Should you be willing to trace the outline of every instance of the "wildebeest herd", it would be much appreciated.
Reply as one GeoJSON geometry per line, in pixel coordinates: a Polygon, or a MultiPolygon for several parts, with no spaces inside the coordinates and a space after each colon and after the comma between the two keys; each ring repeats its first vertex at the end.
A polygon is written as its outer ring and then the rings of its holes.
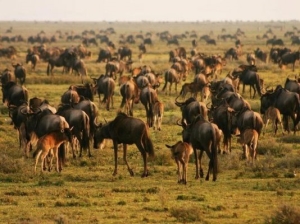
{"type": "MultiPolygon", "coordinates": [[[[161,97],[163,93],[170,97],[181,113],[181,118],[173,123],[182,127],[181,139],[174,145],[165,144],[170,148],[178,166],[178,183],[187,183],[187,166],[190,154],[194,151],[197,178],[204,176],[201,160],[204,152],[208,155],[209,161],[206,181],[213,173],[213,181],[217,181],[218,153],[231,153],[231,140],[233,135],[237,135],[245,158],[254,163],[257,155],[256,151],[261,133],[266,127],[270,119],[274,125],[274,132],[276,135],[279,123],[283,132],[290,132],[289,116],[292,120],[294,134],[300,119],[299,79],[287,79],[285,83],[280,83],[273,89],[264,87],[268,85],[259,74],[260,64],[271,62],[282,68],[290,63],[295,70],[295,63],[300,59],[300,51],[286,48],[281,39],[268,39],[266,45],[272,44],[269,54],[259,48],[248,54],[245,61],[241,61],[244,46],[240,39],[245,38],[245,33],[238,29],[236,33],[230,36],[219,35],[218,41],[223,41],[229,38],[235,40],[235,45],[221,54],[207,54],[196,49],[197,45],[194,39],[192,43],[193,50],[189,54],[185,47],[180,46],[180,40],[184,39],[188,33],[181,35],[173,35],[169,32],[156,33],[159,41],[166,41],[166,45],[177,47],[166,53],[169,59],[165,62],[168,67],[159,73],[155,67],[147,65],[134,66],[134,51],[128,44],[134,44],[137,39],[143,40],[138,49],[140,54],[148,54],[147,45],[151,48],[155,46],[151,33],[141,36],[121,35],[118,50],[108,36],[116,31],[109,29],[104,34],[100,33],[91,38],[84,36],[80,37],[68,35],[67,40],[82,39],[80,46],[62,49],[58,47],[47,47],[45,43],[56,42],[55,38],[37,38],[44,36],[40,33],[35,37],[28,37],[28,43],[33,44],[38,43],[27,50],[25,61],[31,64],[31,70],[35,70],[41,60],[48,65],[45,74],[53,76],[55,67],[62,67],[63,72],[68,73],[73,70],[82,77],[82,83],[71,85],[62,95],[60,105],[55,109],[47,100],[36,97],[30,98],[30,92],[25,88],[28,72],[22,63],[12,63],[13,71],[7,68],[1,74],[3,101],[7,105],[13,126],[17,129],[20,146],[27,157],[35,147],[36,165],[40,157],[42,162],[42,170],[51,170],[53,157],[56,159],[56,171],[61,172],[69,148],[74,159],[77,155],[77,147],[81,158],[83,151],[88,151],[88,156],[92,156],[91,145],[96,148],[106,139],[111,139],[113,143],[115,164],[113,175],[117,174],[118,145],[123,144],[123,158],[130,174],[135,175],[129,165],[126,156],[128,144],[135,144],[143,158],[144,169],[141,176],[146,177],[149,173],[146,159],[155,156],[150,128],[160,131],[163,127],[162,118],[167,108],[161,97]],[[91,59],[91,52],[86,48],[98,46],[97,41],[107,44],[107,49],[101,48],[94,63],[105,63],[105,72],[96,78],[88,78],[88,67],[84,61],[91,59]],[[99,106],[105,103],[105,109],[109,111],[115,108],[114,100],[117,85],[121,99],[119,112],[113,120],[103,124],[97,122],[99,106]],[[250,98],[260,97],[260,112],[251,109],[251,104],[244,98],[246,85],[250,86],[250,98]],[[145,121],[134,116],[134,105],[140,102],[145,107],[145,121]],[[225,78],[220,79],[224,67],[236,60],[240,64],[229,71],[225,78]],[[99,104],[94,103],[94,94],[98,94],[99,104]],[[185,82],[192,75],[192,82],[185,82]],[[182,89],[178,92],[177,85],[181,85],[182,89]],[[242,91],[239,90],[240,84],[244,85],[242,91]],[[198,100],[198,92],[202,96],[198,100]],[[223,145],[219,144],[223,138],[223,145]],[[83,82],[85,76],[87,83],[83,82]],[[163,82],[163,88],[159,89],[163,82]]],[[[0,49],[0,56],[11,58],[17,54],[16,49],[12,46],[0,49]]],[[[199,38],[213,47],[217,46],[216,40],[207,35],[199,38]]],[[[197,38],[195,34],[190,33],[192,38],[197,38]]],[[[7,41],[4,37],[1,42],[7,41]]]]}

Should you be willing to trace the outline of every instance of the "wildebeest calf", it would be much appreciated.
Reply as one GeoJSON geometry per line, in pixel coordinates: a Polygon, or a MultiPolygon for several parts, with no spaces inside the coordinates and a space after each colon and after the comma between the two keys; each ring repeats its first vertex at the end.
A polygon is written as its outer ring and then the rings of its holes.
{"type": "Polygon", "coordinates": [[[249,155],[251,158],[253,164],[254,159],[256,159],[256,154],[258,139],[258,133],[255,129],[251,129],[247,128],[243,133],[241,133],[240,139],[237,141],[242,145],[245,157],[249,162],[249,155]]]}
{"type": "Polygon", "coordinates": [[[171,146],[166,144],[166,147],[171,149],[172,155],[173,159],[174,158],[177,165],[178,181],[178,183],[181,183],[186,184],[187,182],[187,167],[189,160],[190,155],[193,153],[193,149],[188,143],[180,141],[179,140],[176,144],[171,146]]]}
{"type": "Polygon", "coordinates": [[[158,101],[157,100],[154,104],[153,111],[154,119],[153,126],[154,130],[156,129],[160,131],[161,130],[161,126],[164,110],[164,104],[162,102],[158,101]]]}
{"type": "Polygon", "coordinates": [[[282,122],[280,111],[276,108],[272,106],[270,106],[266,111],[264,115],[263,114],[263,119],[264,125],[263,134],[265,133],[265,129],[266,129],[268,124],[271,119],[272,123],[272,126],[274,130],[275,135],[276,135],[278,128],[278,123],[280,124],[282,132],[282,134],[284,134],[282,122]]]}
{"type": "Polygon", "coordinates": [[[51,170],[52,160],[54,156],[56,159],[56,171],[60,173],[61,169],[59,166],[58,149],[61,144],[68,141],[69,141],[71,144],[72,140],[70,129],[65,129],[61,131],[52,132],[43,136],[38,140],[37,144],[37,148],[34,154],[32,155],[36,155],[37,152],[35,167],[35,174],[38,161],[41,155],[41,163],[42,173],[44,170],[44,163],[47,155],[50,153],[51,157],[48,169],[49,171],[51,170]]]}

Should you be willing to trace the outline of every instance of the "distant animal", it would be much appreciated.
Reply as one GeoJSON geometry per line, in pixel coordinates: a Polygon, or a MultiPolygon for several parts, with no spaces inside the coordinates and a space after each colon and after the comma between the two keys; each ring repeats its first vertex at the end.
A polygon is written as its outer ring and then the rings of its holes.
{"type": "Polygon", "coordinates": [[[276,135],[278,128],[278,123],[281,126],[282,134],[284,134],[284,130],[283,128],[281,116],[280,111],[276,108],[272,106],[270,106],[265,112],[263,116],[263,120],[264,124],[263,133],[264,134],[268,124],[271,119],[273,129],[275,134],[276,135]]]}
{"type": "Polygon", "coordinates": [[[176,144],[172,145],[170,145],[166,144],[166,147],[170,149],[172,154],[173,159],[174,158],[177,165],[178,183],[188,184],[187,183],[187,170],[190,156],[193,152],[193,148],[187,143],[186,142],[178,141],[176,144]]]}
{"type": "Polygon", "coordinates": [[[113,99],[115,87],[115,82],[113,78],[107,75],[103,75],[102,73],[98,79],[94,79],[95,84],[96,82],[96,87],[99,99],[99,105],[101,102],[100,98],[100,94],[104,95],[102,102],[106,104],[106,110],[108,110],[109,111],[112,106],[113,108],[113,99]]]}
{"type": "Polygon", "coordinates": [[[120,109],[123,109],[125,105],[125,108],[126,114],[133,116],[133,108],[134,102],[136,105],[139,101],[140,90],[139,89],[135,81],[132,78],[120,86],[120,93],[122,97],[121,106],[120,104],[120,109]]]}
{"type": "Polygon", "coordinates": [[[3,96],[2,102],[4,103],[6,102],[8,107],[10,106],[8,105],[13,105],[17,106],[17,107],[21,105],[25,102],[28,102],[28,90],[23,86],[18,85],[14,82],[10,82],[12,81],[9,82],[2,86],[2,90],[3,96]]]}
{"type": "Polygon", "coordinates": [[[22,86],[25,82],[26,78],[26,70],[22,63],[21,64],[17,63],[18,64],[12,64],[12,65],[14,68],[14,73],[17,80],[19,80],[19,81],[22,86]]]}
{"type": "Polygon", "coordinates": [[[254,129],[248,128],[242,132],[239,140],[237,141],[242,145],[245,157],[248,161],[251,159],[252,164],[256,158],[257,150],[258,139],[259,135],[257,131],[254,129]]]}
{"type": "Polygon", "coordinates": [[[35,68],[40,59],[37,53],[36,55],[34,52],[31,52],[27,54],[26,57],[26,63],[27,65],[30,61],[31,63],[31,69],[34,70],[35,70],[35,68]]]}
{"type": "Polygon", "coordinates": [[[248,53],[247,56],[247,61],[249,65],[255,65],[256,60],[255,59],[255,54],[253,53],[248,53]]]}
{"type": "Polygon", "coordinates": [[[154,157],[154,150],[153,143],[150,137],[149,133],[149,129],[145,123],[141,120],[137,118],[131,117],[123,113],[118,113],[114,120],[109,122],[105,124],[95,124],[96,130],[94,137],[94,148],[98,148],[100,143],[105,139],[112,139],[114,148],[114,154],[115,166],[113,174],[114,176],[117,175],[118,155],[118,144],[123,144],[123,158],[129,172],[131,176],[134,176],[134,172],[130,167],[127,161],[127,144],[135,144],[139,150],[141,154],[143,159],[144,167],[143,172],[141,176],[146,178],[149,174],[147,164],[147,153],[150,157],[154,157]]]}
{"type": "Polygon", "coordinates": [[[260,49],[261,48],[257,48],[254,52],[254,53],[256,57],[257,58],[261,60],[262,62],[267,63],[267,60],[268,54],[260,49]]]}

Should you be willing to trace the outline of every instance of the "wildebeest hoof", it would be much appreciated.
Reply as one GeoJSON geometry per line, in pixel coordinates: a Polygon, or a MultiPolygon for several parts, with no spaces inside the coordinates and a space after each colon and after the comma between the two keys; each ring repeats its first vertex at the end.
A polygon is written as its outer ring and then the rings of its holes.
{"type": "Polygon", "coordinates": [[[127,170],[129,171],[130,175],[130,176],[134,176],[134,171],[133,173],[132,169],[127,170]]]}

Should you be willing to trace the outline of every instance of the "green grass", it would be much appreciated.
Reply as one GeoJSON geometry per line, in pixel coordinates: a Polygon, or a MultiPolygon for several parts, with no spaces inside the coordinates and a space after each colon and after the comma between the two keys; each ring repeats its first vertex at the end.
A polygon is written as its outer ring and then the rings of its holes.
{"type": "MultiPolygon", "coordinates": [[[[93,158],[88,158],[85,151],[82,158],[72,159],[70,156],[61,173],[49,172],[34,174],[35,159],[23,157],[24,153],[18,146],[17,133],[9,123],[7,106],[0,104],[0,223],[189,223],[283,223],[284,219],[298,220],[300,203],[300,176],[293,177],[294,169],[298,174],[300,165],[299,134],[294,135],[274,136],[270,125],[264,136],[260,136],[258,147],[258,159],[253,166],[241,159],[242,150],[233,136],[233,149],[231,155],[219,155],[219,174],[216,182],[200,180],[194,180],[195,168],[193,155],[188,166],[188,182],[186,186],[177,183],[176,165],[164,144],[173,144],[181,139],[181,128],[175,124],[182,113],[174,103],[175,95],[173,88],[170,96],[163,93],[159,88],[159,97],[165,105],[165,112],[161,132],[150,130],[151,138],[153,140],[156,157],[148,163],[150,175],[146,178],[140,178],[143,168],[141,155],[133,144],[128,150],[128,161],[136,176],[131,177],[122,159],[122,151],[120,147],[118,158],[118,175],[112,176],[114,165],[112,144],[109,140],[103,150],[92,150],[93,158]]],[[[0,22],[0,34],[4,35],[7,28],[13,26],[14,33],[9,35],[21,34],[26,38],[43,30],[50,36],[57,30],[79,34],[84,30],[94,29],[96,32],[113,26],[117,33],[109,37],[117,46],[120,34],[126,35],[153,32],[153,46],[147,48],[148,52],[140,64],[137,59],[139,42],[130,46],[133,50],[134,66],[149,65],[156,71],[163,71],[171,66],[168,60],[168,52],[176,46],[169,46],[159,40],[155,33],[168,30],[173,34],[180,34],[189,31],[195,30],[199,37],[213,30],[215,40],[224,27],[231,35],[240,27],[247,35],[242,39],[244,54],[239,61],[228,61],[220,78],[224,77],[232,69],[246,62],[245,54],[259,47],[265,50],[270,50],[265,45],[265,40],[256,40],[255,36],[264,33],[267,29],[264,25],[275,25],[279,23],[272,22],[264,23],[256,22],[242,23],[238,22],[216,23],[152,23],[148,22],[138,23],[96,22],[92,23],[36,22],[0,22]]],[[[80,78],[70,74],[61,74],[61,68],[54,68],[54,77],[47,77],[46,72],[47,63],[40,61],[35,71],[31,71],[30,65],[26,65],[28,76],[25,85],[29,92],[30,98],[35,96],[48,99],[51,105],[57,107],[61,96],[71,84],[80,84],[80,78]]],[[[270,63],[264,64],[258,61],[259,75],[265,79],[266,86],[283,85],[285,78],[299,73],[299,63],[294,74],[289,66],[286,70],[280,70],[277,66],[270,63]]],[[[95,63],[100,47],[105,48],[105,43],[95,47],[89,47],[93,54],[91,58],[85,60],[90,77],[97,77],[105,71],[105,63],[95,63]]],[[[97,96],[95,101],[99,108],[98,121],[113,120],[121,102],[118,85],[114,97],[114,108],[110,111],[106,111],[103,105],[99,105],[97,96]]],[[[199,41],[198,51],[209,54],[221,54],[234,45],[233,41],[217,41],[217,46],[209,46],[199,41]]],[[[285,31],[292,30],[292,26],[299,26],[298,21],[285,22],[284,30],[273,29],[274,33],[289,46],[290,40],[284,37],[285,31]]],[[[25,62],[26,50],[31,46],[26,43],[14,43],[19,53],[16,61],[25,62]]],[[[250,100],[247,86],[243,97],[248,100],[255,111],[259,111],[260,103],[258,97],[250,100]]],[[[145,110],[141,104],[135,104],[134,109],[134,116],[145,120],[145,110]]],[[[81,41],[69,42],[60,39],[59,42],[51,45],[61,47],[77,46],[81,41]]],[[[11,68],[11,60],[1,57],[0,69],[11,68]]],[[[191,38],[180,40],[180,45],[185,47],[189,53],[191,49],[191,38]]],[[[204,156],[203,166],[206,173],[208,159],[204,156]]],[[[194,74],[190,73],[187,82],[192,81],[194,74]]],[[[2,43],[1,47],[7,47],[13,43],[2,43]]],[[[298,50],[298,46],[292,46],[292,50],[298,50]]]]}

